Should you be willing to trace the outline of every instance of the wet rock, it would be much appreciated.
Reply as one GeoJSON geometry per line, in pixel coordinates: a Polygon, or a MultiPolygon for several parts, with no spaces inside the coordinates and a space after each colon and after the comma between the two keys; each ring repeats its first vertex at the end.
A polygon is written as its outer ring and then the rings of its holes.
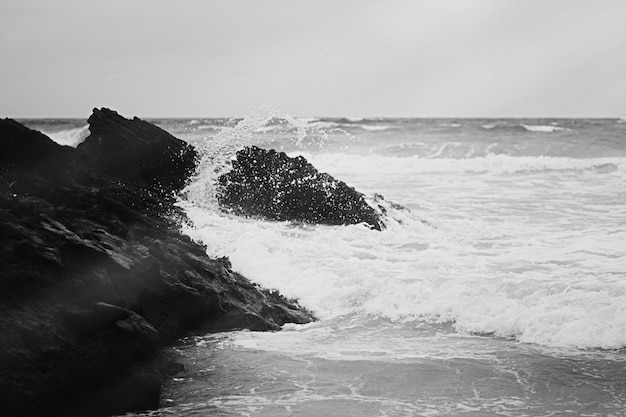
{"type": "Polygon", "coordinates": [[[232,170],[218,178],[219,185],[217,197],[221,206],[237,214],[249,216],[260,216],[271,220],[284,221],[300,221],[317,224],[342,225],[363,223],[376,230],[381,230],[384,226],[379,213],[367,204],[363,195],[353,188],[325,173],[321,173],[301,156],[292,158],[281,152],[266,150],[254,146],[245,148],[237,153],[236,158],[232,163],[232,170]]]}
{"type": "Polygon", "coordinates": [[[56,168],[60,164],[66,161],[72,149],[68,147],[59,145],[40,132],[32,130],[11,119],[2,119],[0,122],[0,151],[0,166],[6,169],[21,170],[27,169],[37,171],[45,171],[56,168]]]}
{"type": "Polygon", "coordinates": [[[134,180],[139,179],[153,186],[158,190],[175,191],[181,188],[195,168],[197,153],[191,146],[156,126],[136,117],[131,120],[124,118],[115,111],[104,109],[94,109],[88,120],[90,135],[77,148],[77,153],[81,155],[84,164],[102,173],[126,180],[134,180]]]}
{"type": "Polygon", "coordinates": [[[0,121],[0,402],[4,414],[14,416],[57,415],[95,416],[156,407],[167,364],[160,354],[160,347],[192,331],[241,329],[276,330],[286,322],[305,323],[314,318],[292,301],[253,285],[245,277],[233,272],[227,259],[210,259],[203,248],[180,234],[178,220],[184,215],[175,205],[173,195],[184,185],[195,164],[195,150],[155,126],[138,119],[130,120],[103,108],[89,117],[91,135],[77,149],[60,147],[43,135],[9,120],[0,121]]]}

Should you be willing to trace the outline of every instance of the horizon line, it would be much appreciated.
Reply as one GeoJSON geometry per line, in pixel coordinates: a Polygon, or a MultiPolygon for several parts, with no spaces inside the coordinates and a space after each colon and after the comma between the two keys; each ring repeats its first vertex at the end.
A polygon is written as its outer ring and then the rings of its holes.
{"type": "MultiPolygon", "coordinates": [[[[293,115],[286,112],[284,116],[299,118],[332,119],[354,119],[354,121],[373,119],[387,120],[412,119],[464,119],[468,120],[473,119],[558,119],[610,119],[625,120],[626,116],[613,116],[609,115],[603,116],[502,116],[356,116],[352,115],[332,116],[293,115]]],[[[206,119],[244,119],[250,115],[228,116],[141,116],[136,114],[128,115],[119,112],[117,113],[127,118],[137,117],[144,120],[183,120],[206,119]]],[[[87,116],[2,116],[3,119],[26,120],[87,120],[91,114],[87,116]]],[[[275,118],[281,118],[282,116],[272,117],[275,118]]]]}

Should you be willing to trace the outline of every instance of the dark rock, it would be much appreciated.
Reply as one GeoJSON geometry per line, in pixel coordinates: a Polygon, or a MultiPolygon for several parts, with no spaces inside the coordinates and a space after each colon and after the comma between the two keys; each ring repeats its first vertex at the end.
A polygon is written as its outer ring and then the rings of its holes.
{"type": "Polygon", "coordinates": [[[353,188],[325,173],[320,173],[301,156],[294,158],[288,157],[285,153],[253,147],[248,147],[237,152],[236,160],[232,161],[232,170],[218,177],[218,203],[237,214],[249,216],[261,216],[271,220],[284,221],[300,221],[319,224],[342,225],[364,223],[377,230],[381,230],[384,226],[379,214],[365,202],[364,196],[353,188]]]}
{"type": "Polygon", "coordinates": [[[112,176],[127,180],[139,178],[149,184],[166,191],[178,191],[195,168],[197,153],[191,146],[156,126],[136,117],[131,120],[124,118],[115,111],[104,109],[94,109],[88,120],[90,135],[76,148],[87,164],[112,176]]]}
{"type": "Polygon", "coordinates": [[[159,375],[146,373],[131,373],[120,378],[102,390],[97,390],[82,398],[75,398],[75,405],[61,410],[61,415],[65,417],[104,416],[125,414],[130,411],[139,411],[159,408],[162,380],[159,375]]]}
{"type": "Polygon", "coordinates": [[[158,407],[160,387],[168,366],[159,348],[190,332],[237,329],[276,330],[286,322],[304,323],[313,319],[312,315],[278,294],[261,289],[233,271],[227,259],[209,259],[203,247],[180,234],[178,220],[184,217],[172,195],[184,185],[194,166],[196,153],[190,146],[140,119],[127,120],[110,110],[95,110],[90,120],[91,135],[77,149],[61,147],[42,135],[9,120],[0,121],[0,402],[3,414],[14,416],[57,415],[94,416],[158,407]]]}
{"type": "Polygon", "coordinates": [[[11,119],[0,120],[0,151],[0,166],[13,169],[26,169],[40,171],[45,171],[66,160],[66,158],[72,150],[71,148],[59,145],[43,134],[37,131],[32,130],[11,119]]]}

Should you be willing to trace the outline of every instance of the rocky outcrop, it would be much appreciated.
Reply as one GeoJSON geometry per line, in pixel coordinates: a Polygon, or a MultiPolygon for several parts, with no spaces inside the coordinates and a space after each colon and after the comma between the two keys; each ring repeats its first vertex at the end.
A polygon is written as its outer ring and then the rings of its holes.
{"type": "Polygon", "coordinates": [[[380,214],[367,204],[362,194],[353,188],[325,173],[321,173],[301,156],[292,158],[281,152],[266,150],[254,146],[240,150],[232,164],[232,170],[219,177],[217,198],[221,206],[237,214],[249,216],[260,216],[271,220],[286,221],[300,221],[319,224],[341,225],[365,223],[373,229],[380,230],[384,227],[380,214]]]}
{"type": "Polygon", "coordinates": [[[2,135],[0,138],[0,169],[7,170],[20,171],[34,169],[41,173],[55,169],[68,159],[71,149],[57,144],[41,133],[30,129],[11,119],[0,120],[1,131],[2,135]]]}
{"type": "Polygon", "coordinates": [[[78,146],[78,151],[81,155],[83,165],[95,168],[98,173],[105,173],[120,178],[133,181],[138,179],[154,187],[175,191],[181,188],[195,167],[196,152],[191,146],[152,124],[141,120],[136,117],[131,120],[126,119],[109,109],[95,109],[88,119],[90,134],[86,140],[78,146]]]}
{"type": "Polygon", "coordinates": [[[84,416],[116,414],[158,406],[161,381],[175,366],[162,358],[160,347],[191,331],[214,331],[234,329],[275,330],[286,322],[307,323],[313,316],[279,295],[259,288],[232,270],[227,259],[210,259],[203,248],[178,232],[184,214],[174,205],[174,194],[182,187],[195,166],[196,150],[155,126],[138,119],[129,120],[108,109],[95,110],[89,120],[91,135],[75,149],[58,145],[45,136],[8,119],[0,120],[0,402],[3,414],[14,416],[55,415],[84,416]]]}

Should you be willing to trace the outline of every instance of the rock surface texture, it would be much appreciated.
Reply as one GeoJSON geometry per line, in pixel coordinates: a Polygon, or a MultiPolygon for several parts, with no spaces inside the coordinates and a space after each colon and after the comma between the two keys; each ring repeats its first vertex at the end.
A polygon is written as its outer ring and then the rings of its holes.
{"type": "Polygon", "coordinates": [[[231,271],[228,259],[210,259],[202,247],[177,231],[185,216],[174,204],[175,196],[196,166],[196,150],[161,129],[139,119],[129,120],[108,109],[95,109],[89,120],[90,136],[75,149],[57,144],[44,135],[9,119],[0,120],[0,408],[4,416],[90,416],[115,414],[158,407],[161,382],[176,366],[163,358],[160,347],[191,331],[216,331],[234,329],[275,330],[287,322],[305,323],[314,317],[278,294],[258,288],[242,276],[231,271]]]}
{"type": "Polygon", "coordinates": [[[321,173],[301,156],[292,158],[281,152],[262,149],[254,146],[240,150],[232,164],[232,170],[218,177],[218,201],[221,206],[239,215],[258,216],[277,221],[300,221],[317,224],[342,225],[365,223],[373,229],[380,230],[384,227],[380,214],[367,204],[362,194],[353,188],[325,173],[321,173]]]}

